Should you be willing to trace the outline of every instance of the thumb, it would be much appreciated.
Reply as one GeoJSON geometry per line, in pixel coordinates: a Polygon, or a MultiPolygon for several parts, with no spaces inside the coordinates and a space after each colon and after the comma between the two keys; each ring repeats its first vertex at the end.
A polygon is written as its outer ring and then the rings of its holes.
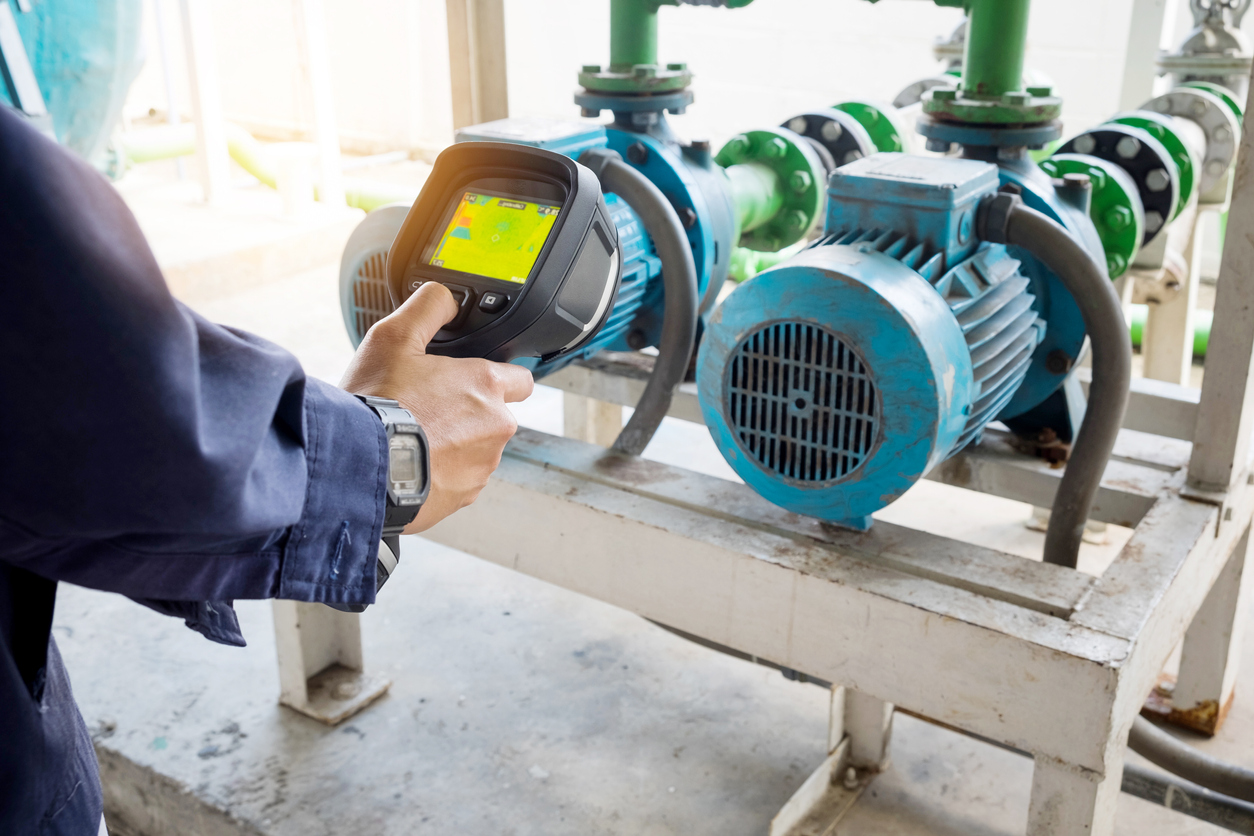
{"type": "Polygon", "coordinates": [[[454,296],[444,285],[434,281],[429,281],[422,284],[400,307],[389,316],[417,349],[424,351],[428,343],[443,326],[458,315],[458,306],[454,296]]]}

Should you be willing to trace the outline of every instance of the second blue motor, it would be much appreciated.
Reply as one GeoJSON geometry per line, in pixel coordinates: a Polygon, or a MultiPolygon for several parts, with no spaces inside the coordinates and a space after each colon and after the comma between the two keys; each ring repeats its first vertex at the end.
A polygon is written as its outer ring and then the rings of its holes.
{"type": "Polygon", "coordinates": [[[891,153],[874,155],[838,169],[830,179],[826,235],[793,258],[740,286],[710,317],[698,359],[698,384],[703,415],[717,446],[738,474],[765,498],[788,509],[855,528],[867,528],[872,513],[891,503],[933,467],[973,440],[1007,406],[1024,381],[1047,325],[1038,313],[1032,282],[1006,247],[980,240],[976,233],[979,203],[999,189],[998,167],[974,160],[924,158],[891,153]]]}

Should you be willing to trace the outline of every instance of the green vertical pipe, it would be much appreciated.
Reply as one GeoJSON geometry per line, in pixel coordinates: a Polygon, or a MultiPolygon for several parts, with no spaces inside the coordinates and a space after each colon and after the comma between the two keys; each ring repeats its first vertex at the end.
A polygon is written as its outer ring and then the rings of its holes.
{"type": "Polygon", "coordinates": [[[610,57],[610,71],[615,72],[630,72],[632,67],[639,64],[652,65],[657,63],[658,10],[661,4],[660,0],[611,0],[610,57]]]}
{"type": "Polygon", "coordinates": [[[756,163],[743,163],[729,166],[724,169],[731,186],[731,194],[736,213],[739,233],[744,233],[770,221],[780,210],[783,204],[782,185],[777,174],[767,166],[756,163]]]}
{"type": "Polygon", "coordinates": [[[968,0],[967,9],[969,18],[964,58],[962,87],[965,94],[979,98],[999,98],[1005,93],[1019,90],[1022,84],[1024,56],[1028,24],[1030,0],[968,0]]]}

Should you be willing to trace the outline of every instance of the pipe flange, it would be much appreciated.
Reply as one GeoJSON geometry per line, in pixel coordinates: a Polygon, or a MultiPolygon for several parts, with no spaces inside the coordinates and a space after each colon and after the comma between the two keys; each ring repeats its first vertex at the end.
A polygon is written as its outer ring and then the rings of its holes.
{"type": "Polygon", "coordinates": [[[739,245],[756,250],[774,252],[805,238],[820,219],[825,203],[826,174],[822,161],[807,139],[785,128],[748,131],[732,138],[716,155],[715,161],[724,168],[736,165],[759,165],[770,169],[777,178],[780,207],[771,218],[761,225],[742,233],[739,245]]]}
{"type": "Polygon", "coordinates": [[[1232,111],[1220,98],[1209,92],[1193,87],[1180,87],[1148,101],[1140,109],[1188,119],[1198,124],[1206,136],[1207,146],[1202,157],[1199,189],[1204,194],[1225,178],[1235,159],[1240,135],[1240,124],[1232,111]]]}
{"type": "Polygon", "coordinates": [[[1194,80],[1183,83],[1177,86],[1198,89],[1211,93],[1221,99],[1233,113],[1239,124],[1243,123],[1243,107],[1234,96],[1232,91],[1220,84],[1208,81],[1194,80]]]}
{"type": "Polygon", "coordinates": [[[924,93],[937,88],[956,89],[960,79],[951,75],[941,75],[919,79],[901,90],[893,100],[892,105],[898,109],[921,103],[924,93]]]}
{"type": "Polygon", "coordinates": [[[848,100],[834,104],[832,108],[848,114],[858,121],[865,130],[877,150],[883,152],[909,152],[909,133],[904,124],[898,116],[894,107],[888,104],[869,100],[848,100]]]}
{"type": "Polygon", "coordinates": [[[1062,99],[1054,95],[1051,87],[1032,87],[1024,91],[1007,92],[997,99],[967,96],[961,89],[938,88],[926,92],[922,99],[923,112],[939,119],[960,123],[987,125],[1031,125],[1054,122],[1061,116],[1062,99]]]}
{"type": "Polygon", "coordinates": [[[956,143],[967,146],[1006,147],[1025,146],[1031,148],[1039,148],[1061,137],[1062,124],[1057,121],[1025,126],[1005,126],[955,123],[937,119],[927,114],[921,114],[916,124],[917,132],[928,139],[941,143],[956,143]]]}
{"type": "Polygon", "coordinates": [[[1123,124],[1145,130],[1163,145],[1176,163],[1180,174],[1180,193],[1173,219],[1183,211],[1198,184],[1198,177],[1201,167],[1200,149],[1194,149],[1178,131],[1172,117],[1153,111],[1144,110],[1118,114],[1108,120],[1108,124],[1123,124]]]}
{"type": "Polygon", "coordinates": [[[837,167],[847,164],[874,153],[878,150],[868,132],[855,117],[844,111],[831,108],[802,113],[785,121],[782,126],[795,133],[813,140],[829,153],[837,167]]]}
{"type": "Polygon", "coordinates": [[[1113,279],[1125,274],[1139,250],[1144,234],[1144,212],[1135,182],[1121,167],[1098,157],[1075,154],[1059,154],[1042,161],[1039,167],[1053,178],[1062,178],[1067,174],[1083,174],[1088,176],[1092,187],[1089,214],[1103,246],[1109,276],[1113,279]]]}
{"type": "Polygon", "coordinates": [[[1173,217],[1180,194],[1180,174],[1175,162],[1164,146],[1145,130],[1123,124],[1109,124],[1095,127],[1072,138],[1059,148],[1059,153],[1086,155],[1106,160],[1122,168],[1135,182],[1144,212],[1145,226],[1141,245],[1145,245],[1163,230],[1173,217]]]}
{"type": "Polygon", "coordinates": [[[574,102],[582,108],[582,115],[588,117],[598,116],[603,109],[613,112],[642,113],[658,113],[665,111],[681,116],[694,99],[691,89],[684,89],[672,92],[646,95],[631,93],[614,94],[593,92],[585,90],[575,92],[574,102]]]}
{"type": "Polygon", "coordinates": [[[648,95],[678,91],[687,88],[691,83],[693,75],[684,62],[663,65],[653,64],[640,64],[620,68],[585,65],[578,76],[579,84],[591,93],[628,94],[643,94],[648,95]]]}

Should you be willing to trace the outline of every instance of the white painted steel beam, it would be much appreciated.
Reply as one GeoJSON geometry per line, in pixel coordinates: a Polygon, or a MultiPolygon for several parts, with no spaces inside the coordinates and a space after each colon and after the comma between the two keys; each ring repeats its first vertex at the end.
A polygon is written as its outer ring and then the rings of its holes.
{"type": "Polygon", "coordinates": [[[318,150],[319,188],[318,198],[320,202],[341,206],[345,203],[340,145],[330,68],[330,54],[327,38],[327,24],[322,0],[293,0],[296,35],[304,85],[312,105],[315,142],[318,150]]]}
{"type": "Polygon", "coordinates": [[[225,128],[210,5],[207,0],[180,0],[193,115],[196,128],[196,158],[205,201],[211,203],[221,203],[229,191],[230,164],[225,128]]]}
{"type": "MultiPolygon", "coordinates": [[[[1199,409],[1195,450],[1189,470],[1190,484],[1205,490],[1226,490],[1248,467],[1250,434],[1254,426],[1254,385],[1250,385],[1254,369],[1254,116],[1250,109],[1253,97],[1247,102],[1235,173],[1235,181],[1218,282],[1214,316],[1199,409]]],[[[1254,97],[1254,84],[1249,85],[1254,97]]]]}
{"type": "Polygon", "coordinates": [[[503,0],[446,0],[454,129],[508,117],[508,89],[506,67],[506,44],[503,0]]]}
{"type": "MultiPolygon", "coordinates": [[[[479,501],[428,532],[431,539],[629,610],[711,641],[854,689],[977,734],[1096,770],[1102,770],[1119,663],[1128,653],[1128,642],[1013,604],[912,574],[878,557],[891,550],[892,530],[879,524],[868,533],[834,531],[774,508],[741,485],[615,454],[578,442],[522,431],[479,501]],[[816,537],[799,536],[798,525],[816,537]]],[[[1044,565],[1006,555],[1005,577],[1028,565],[1045,570],[1044,565]]]]}

